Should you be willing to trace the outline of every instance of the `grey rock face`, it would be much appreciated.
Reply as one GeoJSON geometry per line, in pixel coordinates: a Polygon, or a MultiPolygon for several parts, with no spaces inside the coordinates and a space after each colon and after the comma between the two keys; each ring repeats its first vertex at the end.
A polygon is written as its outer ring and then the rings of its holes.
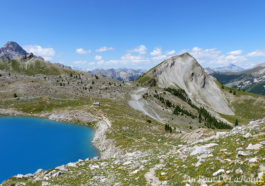
{"type": "Polygon", "coordinates": [[[5,58],[13,59],[15,58],[19,58],[28,54],[22,47],[15,42],[10,41],[8,42],[1,48],[0,49],[0,58],[4,57],[5,58]]]}
{"type": "Polygon", "coordinates": [[[190,54],[186,53],[181,55],[172,57],[164,61],[159,65],[146,74],[152,78],[156,79],[157,85],[162,88],[174,87],[184,89],[185,91],[194,102],[212,109],[217,112],[224,114],[232,115],[234,114],[229,107],[226,99],[219,87],[215,82],[215,79],[208,75],[196,60],[190,54]]]}

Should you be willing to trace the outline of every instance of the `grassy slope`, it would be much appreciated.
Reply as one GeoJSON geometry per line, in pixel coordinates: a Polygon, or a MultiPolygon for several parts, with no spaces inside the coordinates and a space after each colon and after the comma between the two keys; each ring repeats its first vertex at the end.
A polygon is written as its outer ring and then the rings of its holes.
{"type": "MultiPolygon", "coordinates": [[[[239,120],[239,124],[246,124],[253,119],[257,119],[264,118],[265,116],[265,96],[260,95],[232,88],[231,88],[224,86],[224,89],[221,89],[224,93],[229,101],[230,107],[234,110],[235,116],[227,115],[222,115],[222,118],[223,117],[232,123],[235,123],[236,118],[237,119],[239,120]],[[232,90],[232,92],[236,92],[236,95],[232,95],[234,94],[229,91],[232,90]]],[[[221,83],[220,83],[216,81],[220,88],[222,87],[221,83]]]]}
{"type": "Polygon", "coordinates": [[[38,59],[31,59],[33,60],[26,63],[18,60],[13,59],[9,61],[10,60],[4,59],[0,59],[0,70],[4,70],[10,72],[14,72],[31,76],[34,75],[40,74],[49,75],[59,75],[63,73],[67,73],[68,74],[76,72],[73,70],[67,69],[63,69],[54,64],[38,59]]]}
{"type": "MultiPolygon", "coordinates": [[[[264,135],[254,135],[265,131],[265,125],[259,130],[252,131],[253,137],[246,139],[239,135],[235,134],[226,138],[220,139],[214,139],[206,143],[201,143],[196,145],[201,145],[209,143],[215,143],[218,145],[213,148],[212,157],[208,157],[198,166],[196,166],[198,159],[196,155],[192,156],[184,153],[184,158],[177,153],[179,152],[172,150],[182,143],[175,139],[173,134],[166,134],[162,125],[154,121],[151,123],[146,122],[147,117],[128,107],[126,103],[122,101],[118,103],[110,100],[99,100],[103,103],[102,107],[96,107],[94,112],[103,112],[109,117],[112,122],[112,130],[108,133],[108,137],[115,140],[117,146],[128,153],[132,153],[140,150],[144,153],[141,157],[132,157],[132,162],[128,164],[128,159],[110,159],[93,161],[89,161],[75,168],[70,168],[71,171],[63,174],[58,177],[53,178],[48,181],[53,184],[81,184],[88,183],[92,185],[104,184],[100,181],[105,179],[108,184],[120,183],[122,185],[146,185],[145,174],[157,164],[162,164],[159,168],[155,170],[155,176],[162,181],[166,181],[168,185],[183,182],[186,176],[193,178],[197,178],[201,176],[208,178],[212,178],[212,174],[221,168],[232,172],[229,175],[233,180],[240,176],[235,173],[238,168],[242,169],[245,176],[257,176],[260,163],[265,163],[262,158],[265,151],[264,147],[252,153],[246,157],[236,157],[237,153],[236,148],[241,147],[245,149],[250,143],[255,144],[261,142],[265,137],[264,135]],[[249,163],[247,159],[258,157],[258,163],[249,163]],[[95,166],[99,167],[95,169],[91,169],[95,166]]],[[[19,182],[24,182],[30,185],[41,185],[41,182],[32,183],[30,179],[18,179],[13,178],[4,184],[9,185],[19,182]]],[[[219,184],[228,183],[225,177],[221,177],[219,184]]],[[[82,105],[77,107],[82,108],[82,105]]],[[[245,185],[252,185],[247,183],[245,185]]]]}

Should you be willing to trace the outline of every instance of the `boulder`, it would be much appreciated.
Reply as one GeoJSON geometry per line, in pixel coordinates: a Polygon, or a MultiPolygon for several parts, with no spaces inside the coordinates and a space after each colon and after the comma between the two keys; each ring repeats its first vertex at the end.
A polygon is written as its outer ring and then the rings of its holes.
{"type": "Polygon", "coordinates": [[[216,176],[220,174],[225,172],[225,170],[224,169],[220,169],[212,174],[214,175],[212,176],[216,176]]]}
{"type": "Polygon", "coordinates": [[[250,154],[247,152],[243,151],[239,151],[237,155],[238,157],[241,156],[248,156],[250,154]]]}
{"type": "Polygon", "coordinates": [[[243,174],[243,173],[242,169],[238,168],[239,169],[236,169],[235,173],[238,174],[243,174]]]}
{"type": "Polygon", "coordinates": [[[247,148],[249,150],[258,150],[263,146],[260,144],[254,144],[256,145],[249,144],[247,148]]]}

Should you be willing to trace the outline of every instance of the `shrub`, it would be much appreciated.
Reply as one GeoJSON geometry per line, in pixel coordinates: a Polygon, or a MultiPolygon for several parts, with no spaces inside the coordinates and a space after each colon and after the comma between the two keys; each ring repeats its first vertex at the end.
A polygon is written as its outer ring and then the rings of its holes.
{"type": "Polygon", "coordinates": [[[169,124],[166,124],[165,127],[165,131],[168,132],[172,133],[173,129],[172,131],[171,125],[170,127],[169,124]]]}
{"type": "Polygon", "coordinates": [[[172,103],[168,100],[165,101],[167,102],[165,102],[168,107],[172,107],[172,103]]]}
{"type": "Polygon", "coordinates": [[[145,93],[145,95],[144,93],[142,97],[145,99],[148,97],[148,93],[145,93]]]}
{"type": "Polygon", "coordinates": [[[148,82],[148,84],[152,87],[156,86],[157,83],[155,79],[150,79],[148,82]]]}
{"type": "Polygon", "coordinates": [[[239,123],[237,119],[235,121],[235,126],[238,126],[239,123]]]}

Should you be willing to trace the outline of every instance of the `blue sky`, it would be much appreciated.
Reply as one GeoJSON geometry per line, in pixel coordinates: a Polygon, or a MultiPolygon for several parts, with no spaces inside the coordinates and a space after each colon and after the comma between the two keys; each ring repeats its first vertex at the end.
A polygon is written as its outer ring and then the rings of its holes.
{"type": "Polygon", "coordinates": [[[224,66],[232,63],[247,68],[265,61],[265,1],[259,0],[134,0],[16,0],[1,0],[0,19],[1,23],[0,34],[0,45],[4,45],[8,41],[16,41],[26,49],[53,62],[58,62],[84,70],[96,68],[140,68],[149,69],[166,58],[186,51],[191,53],[204,67],[213,67],[224,66]]]}

